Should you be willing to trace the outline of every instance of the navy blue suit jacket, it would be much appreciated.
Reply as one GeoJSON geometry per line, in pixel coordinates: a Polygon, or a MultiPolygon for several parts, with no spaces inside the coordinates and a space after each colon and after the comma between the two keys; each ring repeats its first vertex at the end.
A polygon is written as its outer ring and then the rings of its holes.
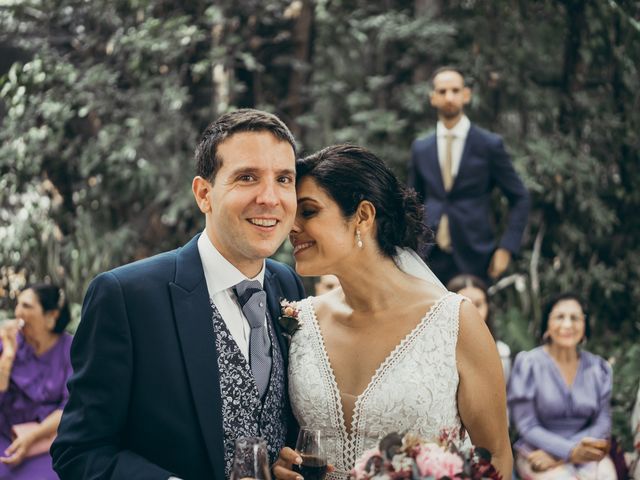
{"type": "MultiPolygon", "coordinates": [[[[224,480],[223,432],[217,358],[211,322],[212,313],[196,237],[184,247],[101,274],[92,281],[85,297],[81,321],[72,346],[71,357],[74,373],[69,382],[70,398],[65,408],[56,439],[51,450],[55,469],[62,479],[143,479],[166,480],[171,474],[188,480],[207,479],[224,480]]],[[[279,298],[297,300],[304,296],[302,284],[290,267],[267,259],[264,285],[272,319],[280,317],[279,298]]],[[[278,323],[274,323],[286,361],[288,347],[278,323]]]]}
{"type": "Polygon", "coordinates": [[[443,212],[448,214],[454,259],[460,271],[485,278],[490,258],[497,246],[491,215],[491,192],[496,185],[508,199],[510,209],[506,227],[498,246],[515,253],[519,251],[522,235],[527,222],[529,207],[529,194],[516,172],[499,136],[471,124],[465,144],[458,173],[449,192],[445,192],[437,149],[437,138],[435,134],[413,142],[407,184],[416,190],[424,202],[427,225],[436,232],[443,212]]]}

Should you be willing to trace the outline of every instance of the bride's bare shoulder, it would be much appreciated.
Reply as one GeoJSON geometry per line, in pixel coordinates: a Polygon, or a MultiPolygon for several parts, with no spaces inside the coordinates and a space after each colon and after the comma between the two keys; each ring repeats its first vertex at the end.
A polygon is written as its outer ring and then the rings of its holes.
{"type": "Polygon", "coordinates": [[[415,279],[407,283],[402,292],[398,292],[398,298],[404,297],[407,301],[411,300],[416,306],[418,310],[423,309],[428,310],[433,305],[449,293],[443,287],[432,283],[417,279],[415,279]]]}
{"type": "Polygon", "coordinates": [[[316,296],[310,299],[319,322],[322,322],[322,319],[330,318],[346,310],[347,309],[342,288],[339,287],[335,289],[318,296],[316,296]]]}

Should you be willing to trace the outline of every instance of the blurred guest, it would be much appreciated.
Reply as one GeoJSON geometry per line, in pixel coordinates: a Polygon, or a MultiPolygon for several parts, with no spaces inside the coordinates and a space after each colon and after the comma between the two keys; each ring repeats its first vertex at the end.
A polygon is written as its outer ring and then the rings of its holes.
{"type": "Polygon", "coordinates": [[[630,475],[633,480],[640,480],[640,387],[639,387],[635,405],[633,410],[631,422],[634,449],[633,460],[630,466],[630,475]]]}
{"type": "Polygon", "coordinates": [[[333,290],[341,285],[340,284],[338,279],[335,275],[329,274],[319,276],[314,284],[315,295],[318,296],[333,290]]]}
{"type": "MultiPolygon", "coordinates": [[[[482,319],[484,320],[495,339],[495,335],[488,296],[488,292],[486,284],[480,278],[470,274],[462,274],[453,278],[447,285],[448,290],[459,294],[469,299],[478,310],[482,319]]],[[[511,368],[511,351],[509,346],[500,340],[496,340],[496,344],[502,364],[503,372],[506,381],[509,376],[511,368]]]]}
{"type": "Polygon", "coordinates": [[[543,345],[528,352],[522,352],[516,358],[508,386],[508,401],[513,423],[520,437],[515,444],[517,473],[524,479],[580,479],[617,479],[615,467],[608,455],[611,426],[610,402],[612,383],[612,370],[604,359],[580,348],[590,333],[584,304],[576,294],[564,293],[553,298],[544,309],[541,327],[541,338],[543,345]]]}
{"type": "Polygon", "coordinates": [[[28,480],[57,479],[47,447],[56,432],[68,394],[66,382],[72,371],[70,360],[70,348],[72,337],[63,332],[70,320],[69,310],[63,291],[56,286],[45,284],[35,284],[26,287],[19,295],[15,311],[15,320],[6,321],[0,328],[0,479],[21,479],[28,480]]]}
{"type": "Polygon", "coordinates": [[[428,225],[436,234],[436,243],[427,253],[429,266],[444,284],[459,273],[471,273],[486,280],[498,278],[507,268],[513,254],[518,252],[529,212],[529,197],[528,192],[515,170],[500,137],[473,124],[464,113],[464,108],[471,100],[471,91],[459,69],[452,67],[440,67],[433,75],[431,81],[430,104],[437,110],[438,120],[435,133],[415,141],[412,145],[407,184],[415,189],[424,201],[428,225]],[[491,194],[496,185],[505,196],[510,207],[505,230],[501,238],[496,239],[491,218],[491,194]]]}

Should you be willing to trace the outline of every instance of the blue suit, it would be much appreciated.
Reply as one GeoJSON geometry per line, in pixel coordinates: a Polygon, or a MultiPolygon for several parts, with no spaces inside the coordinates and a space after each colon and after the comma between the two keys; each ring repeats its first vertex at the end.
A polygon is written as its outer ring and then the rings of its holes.
{"type": "Polygon", "coordinates": [[[407,183],[415,189],[424,202],[427,225],[436,233],[443,212],[447,214],[449,219],[453,261],[459,273],[471,273],[486,279],[490,259],[497,246],[504,248],[515,254],[519,251],[522,235],[527,222],[529,207],[529,194],[515,170],[499,136],[471,124],[464,147],[458,173],[449,192],[445,191],[437,150],[437,139],[435,134],[417,140],[413,143],[407,183]],[[497,242],[491,218],[491,193],[496,185],[508,199],[510,209],[506,227],[501,239],[497,242]]]}
{"type": "MultiPolygon", "coordinates": [[[[149,479],[166,480],[171,474],[186,479],[205,479],[224,480],[223,433],[219,376],[209,296],[197,244],[197,236],[184,247],[101,274],[92,281],[85,297],[81,321],[73,343],[71,357],[74,373],[69,382],[70,398],[63,415],[56,440],[51,449],[55,469],[62,479],[149,479]]],[[[290,267],[267,259],[264,283],[271,319],[280,317],[279,299],[297,300],[304,296],[302,284],[290,267]]],[[[273,323],[286,362],[287,345],[279,325],[273,323]]],[[[295,421],[289,411],[292,428],[295,421]]]]}

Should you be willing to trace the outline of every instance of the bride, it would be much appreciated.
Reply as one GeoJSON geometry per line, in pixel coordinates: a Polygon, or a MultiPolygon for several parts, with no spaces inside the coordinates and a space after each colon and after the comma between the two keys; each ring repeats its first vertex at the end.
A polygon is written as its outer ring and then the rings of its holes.
{"type": "MultiPolygon", "coordinates": [[[[297,272],[304,276],[334,274],[340,279],[341,288],[298,303],[301,327],[292,338],[289,365],[289,392],[293,411],[300,424],[330,431],[328,461],[335,469],[327,478],[344,480],[360,455],[366,450],[374,447],[384,433],[407,430],[435,440],[443,428],[453,432],[465,428],[473,444],[487,448],[492,453],[494,466],[508,479],[513,465],[508,435],[504,380],[495,342],[472,304],[459,295],[447,291],[415,253],[423,228],[422,211],[414,193],[407,190],[379,158],[360,146],[341,145],[329,147],[297,162],[298,215],[290,237],[293,244],[297,272]]],[[[273,470],[276,479],[300,479],[289,467],[302,459],[291,449],[284,448],[273,470]]]]}

